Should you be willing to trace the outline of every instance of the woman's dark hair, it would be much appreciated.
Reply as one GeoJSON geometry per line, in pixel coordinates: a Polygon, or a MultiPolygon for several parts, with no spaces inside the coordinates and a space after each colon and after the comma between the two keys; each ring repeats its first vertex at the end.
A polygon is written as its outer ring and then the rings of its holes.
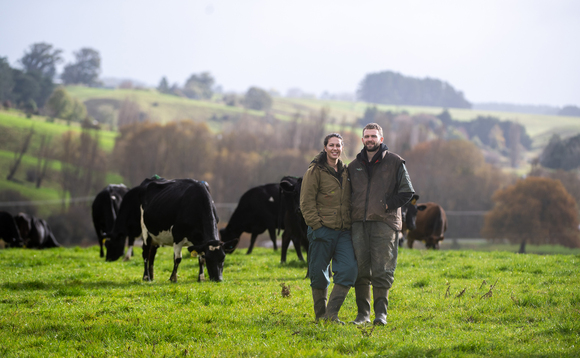
{"type": "Polygon", "coordinates": [[[334,137],[339,138],[343,143],[343,139],[342,136],[338,133],[330,133],[332,134],[328,134],[324,139],[324,147],[326,147],[328,143],[330,138],[334,137]]]}

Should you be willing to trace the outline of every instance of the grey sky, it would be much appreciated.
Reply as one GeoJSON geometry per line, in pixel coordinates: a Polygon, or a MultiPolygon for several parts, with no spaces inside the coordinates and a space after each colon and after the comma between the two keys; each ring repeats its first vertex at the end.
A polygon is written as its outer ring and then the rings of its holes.
{"type": "Polygon", "coordinates": [[[7,57],[13,66],[31,43],[45,41],[63,50],[66,62],[73,60],[73,52],[88,46],[99,51],[102,58],[102,77],[133,78],[156,86],[164,75],[170,82],[182,84],[193,73],[209,71],[225,89],[241,92],[254,85],[268,89],[273,88],[284,94],[293,87],[319,95],[323,92],[355,92],[358,84],[366,73],[390,70],[414,77],[431,77],[447,81],[473,102],[496,102],[562,106],[568,104],[580,105],[580,1],[547,0],[387,1],[294,0],[290,1],[229,0],[201,1],[169,0],[164,1],[60,0],[0,0],[0,57],[7,57]]]}

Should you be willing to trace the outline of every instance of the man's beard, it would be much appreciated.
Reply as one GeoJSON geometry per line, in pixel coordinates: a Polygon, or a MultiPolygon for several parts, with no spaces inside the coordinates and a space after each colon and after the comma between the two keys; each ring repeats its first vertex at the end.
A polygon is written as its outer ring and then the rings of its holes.
{"type": "Polygon", "coordinates": [[[381,142],[380,144],[380,142],[372,146],[366,145],[365,146],[366,151],[371,152],[376,152],[380,147],[381,142]]]}

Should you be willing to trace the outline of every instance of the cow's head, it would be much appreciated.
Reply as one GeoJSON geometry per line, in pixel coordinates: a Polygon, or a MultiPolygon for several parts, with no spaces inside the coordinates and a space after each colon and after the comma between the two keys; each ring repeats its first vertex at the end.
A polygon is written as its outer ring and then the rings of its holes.
{"type": "Polygon", "coordinates": [[[417,200],[419,199],[419,195],[414,194],[409,202],[403,206],[401,211],[402,215],[402,219],[404,227],[409,230],[416,230],[416,223],[417,211],[426,209],[424,205],[417,205],[417,200]],[[421,206],[421,208],[418,207],[421,206]]]}
{"type": "Polygon", "coordinates": [[[124,255],[125,243],[125,239],[126,235],[117,233],[111,234],[111,238],[103,239],[106,249],[106,261],[115,261],[124,255]]]}
{"type": "Polygon", "coordinates": [[[300,194],[301,190],[302,178],[300,177],[298,178],[296,177],[287,176],[281,179],[280,186],[280,190],[282,198],[283,204],[287,210],[290,210],[297,214],[301,214],[300,209],[300,194]]]}
{"type": "Polygon", "coordinates": [[[188,251],[192,252],[195,251],[202,256],[205,261],[210,281],[221,282],[223,279],[223,269],[226,253],[232,253],[240,239],[235,239],[225,242],[217,240],[212,240],[203,244],[195,245],[188,247],[188,251]]]}
{"type": "Polygon", "coordinates": [[[438,250],[439,248],[439,241],[441,240],[440,238],[428,237],[424,242],[427,249],[433,249],[438,250]]]}
{"type": "Polygon", "coordinates": [[[25,246],[28,242],[30,238],[30,233],[32,229],[32,217],[29,215],[25,213],[18,213],[14,218],[22,240],[25,246]]]}

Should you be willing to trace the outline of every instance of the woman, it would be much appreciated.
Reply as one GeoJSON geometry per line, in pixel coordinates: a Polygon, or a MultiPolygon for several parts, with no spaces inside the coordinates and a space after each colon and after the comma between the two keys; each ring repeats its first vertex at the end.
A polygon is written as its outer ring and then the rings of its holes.
{"type": "Polygon", "coordinates": [[[355,257],[350,233],[351,223],[350,211],[351,199],[351,187],[346,166],[340,159],[343,147],[341,134],[333,133],[326,136],[324,140],[324,149],[314,158],[304,176],[301,188],[300,203],[301,210],[308,228],[309,249],[308,256],[310,277],[316,320],[323,319],[344,323],[338,320],[338,313],[350,289],[354,284],[357,277],[357,263],[355,257]],[[331,259],[334,282],[334,287],[327,304],[327,289],[330,283],[329,272],[331,259]]]}

